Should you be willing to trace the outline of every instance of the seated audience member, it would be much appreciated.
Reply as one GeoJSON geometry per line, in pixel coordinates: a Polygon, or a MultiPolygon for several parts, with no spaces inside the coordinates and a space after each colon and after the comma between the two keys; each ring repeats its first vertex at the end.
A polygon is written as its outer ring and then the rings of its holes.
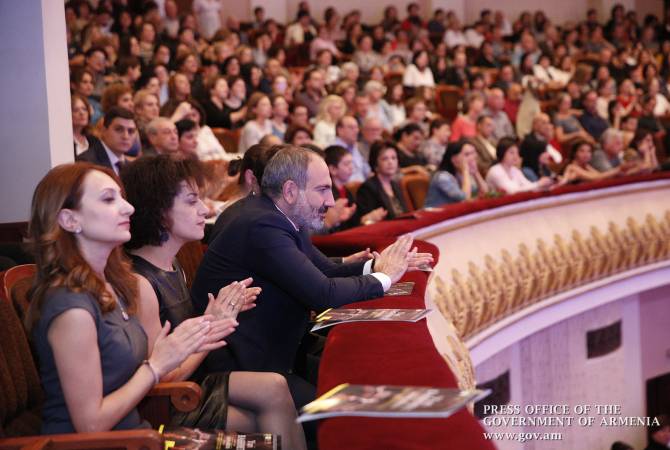
{"type": "Polygon", "coordinates": [[[223,337],[232,332],[234,322],[209,315],[186,320],[170,333],[170,323],[158,329],[149,342],[140,322],[137,278],[130,272],[130,265],[120,246],[130,239],[130,217],[135,209],[125,200],[120,182],[111,169],[80,163],[56,166],[40,181],[33,196],[29,234],[34,247],[37,275],[31,292],[27,323],[40,364],[40,372],[46,400],[42,410],[42,433],[47,434],[142,428],[146,426],[137,412],[137,404],[163,377],[167,377],[193,354],[223,346],[223,337]]]}
{"type": "Polygon", "coordinates": [[[355,181],[362,182],[367,179],[371,172],[368,162],[364,160],[362,155],[358,147],[358,140],[359,126],[354,116],[346,115],[339,120],[336,126],[336,136],[335,144],[344,147],[352,155],[354,167],[353,172],[349,181],[355,181]]]}
{"type": "Polygon", "coordinates": [[[94,145],[99,146],[98,138],[90,134],[90,117],[92,110],[87,100],[78,94],[72,94],[71,99],[72,123],[73,128],[74,150],[74,156],[76,157],[84,152],[94,145]]]}
{"type": "Polygon", "coordinates": [[[126,162],[126,155],[135,142],[137,135],[137,131],[133,113],[125,108],[117,107],[112,107],[105,115],[103,119],[103,124],[99,141],[92,143],[89,149],[77,156],[76,160],[90,162],[97,165],[110,168],[118,174],[120,169],[126,162]]]}
{"type": "Polygon", "coordinates": [[[373,116],[369,116],[364,119],[360,129],[360,139],[358,142],[358,148],[364,160],[369,160],[369,151],[372,144],[378,140],[382,139],[384,129],[380,120],[373,116]]]}
{"type": "Polygon", "coordinates": [[[338,122],[346,113],[346,105],[343,99],[336,95],[329,95],[322,100],[319,106],[319,111],[317,115],[313,132],[314,136],[314,143],[323,148],[333,144],[336,139],[336,126],[338,122]]]}
{"type": "Polygon", "coordinates": [[[72,92],[80,95],[81,97],[86,98],[92,109],[90,121],[91,124],[95,124],[103,117],[102,108],[98,98],[93,95],[95,85],[94,84],[95,77],[93,72],[85,68],[80,68],[72,71],[70,78],[70,84],[72,92]]]}
{"type": "Polygon", "coordinates": [[[177,129],[175,125],[170,119],[163,117],[158,117],[147,124],[146,131],[150,147],[144,150],[144,155],[167,154],[175,156],[178,150],[179,144],[177,129]]]}
{"type": "Polygon", "coordinates": [[[629,445],[625,443],[620,441],[616,441],[611,445],[610,450],[634,450],[634,448],[629,445]]]}
{"type": "Polygon", "coordinates": [[[197,127],[196,133],[197,141],[197,148],[196,150],[198,157],[201,161],[220,160],[228,161],[235,157],[235,153],[227,153],[213,131],[206,123],[204,108],[194,101],[189,101],[184,103],[190,104],[190,110],[186,117],[196,123],[197,127]]]}
{"type": "Polygon", "coordinates": [[[656,102],[653,112],[654,116],[659,117],[667,116],[670,112],[670,102],[664,93],[661,92],[661,87],[660,82],[658,78],[654,78],[648,81],[648,92],[649,96],[655,98],[656,102]]]}
{"type": "Polygon", "coordinates": [[[582,103],[584,110],[583,114],[580,116],[579,121],[588,134],[596,141],[599,140],[603,132],[609,127],[609,123],[598,114],[596,105],[597,99],[597,93],[594,91],[587,91],[582,97],[582,103]]]}
{"type": "Polygon", "coordinates": [[[463,138],[473,138],[476,134],[476,122],[483,110],[484,106],[484,101],[482,96],[477,93],[472,93],[464,101],[463,113],[456,118],[452,124],[452,133],[450,137],[450,142],[455,142],[463,138]]]}
{"type": "Polygon", "coordinates": [[[266,94],[259,92],[255,92],[249,100],[247,107],[247,121],[242,129],[238,149],[238,153],[244,153],[250,146],[258,143],[263,137],[272,133],[272,125],[271,121],[272,111],[272,106],[269,98],[266,94]]]}
{"type": "Polygon", "coordinates": [[[593,143],[596,143],[593,138],[582,126],[572,107],[572,101],[569,94],[565,93],[558,96],[558,109],[553,119],[555,127],[557,142],[563,146],[569,146],[577,140],[581,140],[593,143]]]}
{"type": "Polygon", "coordinates": [[[399,126],[406,120],[407,116],[404,101],[404,89],[402,84],[398,82],[394,84],[390,84],[387,89],[385,100],[388,106],[391,118],[391,123],[393,127],[399,126]]]}
{"type": "Polygon", "coordinates": [[[268,146],[262,144],[258,144],[249,148],[245,153],[241,160],[230,162],[239,164],[236,174],[232,173],[229,165],[229,174],[237,176],[237,187],[220,209],[221,212],[212,228],[208,239],[209,243],[213,242],[216,237],[229,220],[233,216],[243,209],[244,202],[240,201],[252,197],[261,195],[261,184],[263,172],[267,163],[281,147],[276,145],[268,146]]]}
{"type": "Polygon", "coordinates": [[[429,65],[430,59],[427,51],[423,50],[415,52],[412,59],[412,63],[408,65],[403,74],[403,85],[407,87],[414,88],[421,86],[428,86],[433,87],[435,83],[432,72],[429,65]]]}
{"type": "Polygon", "coordinates": [[[584,142],[577,142],[573,147],[563,174],[565,183],[587,181],[593,181],[613,177],[622,173],[622,165],[604,172],[600,172],[594,168],[591,164],[593,149],[592,143],[584,142]]]}
{"type": "Polygon", "coordinates": [[[277,137],[282,143],[284,141],[284,137],[287,129],[287,120],[289,113],[289,104],[285,97],[280,95],[274,95],[272,98],[272,134],[277,137]]]}
{"type": "Polygon", "coordinates": [[[613,128],[608,128],[602,135],[601,140],[601,147],[594,151],[590,163],[593,168],[601,172],[606,172],[622,164],[623,160],[624,145],[622,132],[613,128]]]}
{"type": "Polygon", "coordinates": [[[135,93],[133,99],[135,118],[136,124],[143,148],[149,146],[146,136],[145,128],[148,123],[159,116],[160,105],[158,96],[154,93],[146,89],[141,89],[135,93]]]}
{"type": "Polygon", "coordinates": [[[665,128],[658,117],[654,115],[654,110],[656,106],[656,98],[652,96],[648,95],[643,96],[641,103],[642,107],[642,112],[638,121],[638,127],[641,129],[647,129],[653,133],[655,139],[663,140],[666,136],[666,132],[665,128]]]}
{"type": "Polygon", "coordinates": [[[471,79],[472,75],[467,66],[467,59],[465,51],[460,50],[455,52],[452,66],[447,69],[443,82],[446,84],[456,86],[465,89],[469,89],[469,80],[471,79]]]}
{"type": "Polygon", "coordinates": [[[397,131],[394,136],[397,145],[398,155],[397,153],[399,167],[406,168],[413,166],[424,166],[427,160],[419,150],[424,138],[423,132],[420,126],[414,123],[409,123],[397,131]]]}
{"type": "Polygon", "coordinates": [[[175,123],[177,130],[179,143],[178,150],[181,159],[198,159],[197,149],[198,145],[197,139],[198,129],[198,125],[193,121],[189,119],[183,119],[175,123]]]}
{"type": "Polygon", "coordinates": [[[102,94],[101,103],[103,114],[105,114],[113,107],[122,107],[132,112],[134,108],[132,90],[130,86],[120,83],[114,83],[106,87],[102,94]]]}
{"type": "Polygon", "coordinates": [[[313,137],[311,129],[307,127],[299,125],[293,125],[289,126],[285,135],[285,142],[292,145],[298,146],[302,146],[307,144],[311,144],[313,137]]]}
{"type": "Polygon", "coordinates": [[[492,166],[488,171],[486,175],[486,181],[491,189],[507,194],[511,194],[549,187],[553,183],[550,177],[542,177],[538,181],[532,182],[528,180],[520,169],[521,165],[521,159],[519,154],[518,141],[514,138],[504,138],[499,141],[496,150],[497,159],[498,163],[492,166]]]}
{"type": "Polygon", "coordinates": [[[296,102],[293,102],[289,107],[289,126],[301,126],[305,127],[310,128],[309,119],[309,114],[308,110],[306,106],[296,102]]]}
{"type": "MultiPolygon", "coordinates": [[[[514,127],[516,127],[517,122],[517,118],[521,104],[523,93],[523,89],[520,84],[516,83],[511,83],[506,91],[506,96],[505,105],[503,110],[508,116],[514,127]]],[[[518,136],[517,132],[514,134],[518,136]]]]}
{"type": "Polygon", "coordinates": [[[477,167],[477,153],[473,145],[465,139],[448,144],[445,153],[438,169],[432,176],[424,204],[425,207],[436,207],[446,204],[459,202],[473,198],[488,192],[488,187],[477,167]]]}
{"type": "Polygon", "coordinates": [[[183,102],[191,98],[191,84],[187,76],[182,73],[176,73],[170,76],[168,83],[169,99],[162,106],[160,110],[160,114],[165,117],[172,116],[173,114],[183,102]]]}
{"type": "Polygon", "coordinates": [[[311,22],[311,19],[309,11],[302,10],[298,11],[297,20],[286,28],[284,44],[287,48],[298,46],[310,41],[317,36],[317,32],[311,22]]]}
{"type": "Polygon", "coordinates": [[[371,146],[369,161],[375,175],[367,180],[359,187],[356,195],[357,213],[361,223],[365,225],[377,222],[386,218],[391,219],[408,211],[397,178],[399,171],[398,156],[400,152],[395,144],[390,141],[377,141],[371,146]]]}
{"type": "Polygon", "coordinates": [[[405,102],[405,109],[407,113],[406,119],[396,127],[396,130],[402,128],[408,124],[412,123],[420,126],[423,132],[427,134],[429,131],[429,126],[427,122],[428,116],[428,109],[424,100],[419,97],[413,97],[405,102]]]}
{"type": "Polygon", "coordinates": [[[530,176],[539,177],[549,175],[552,173],[551,165],[560,164],[563,159],[561,153],[550,144],[553,137],[553,126],[550,121],[548,115],[543,113],[537,113],[533,120],[531,132],[527,134],[520,146],[520,152],[522,157],[524,168],[529,168],[532,172],[530,176]]]}
{"type": "Polygon", "coordinates": [[[228,96],[224,102],[225,107],[230,111],[229,115],[231,124],[229,128],[234,129],[241,128],[244,124],[248,109],[246,104],[247,98],[247,88],[245,80],[239,76],[230,76],[227,80],[229,88],[229,92],[228,96]]]}
{"type": "Polygon", "coordinates": [[[326,228],[330,232],[338,231],[355,226],[359,224],[355,215],[356,207],[354,195],[347,189],[346,185],[353,171],[353,159],[350,153],[344,148],[340,146],[330,146],[325,149],[325,161],[329,170],[332,182],[332,190],[335,203],[333,207],[329,208],[326,214],[325,223],[326,228]]]}
{"type": "Polygon", "coordinates": [[[382,296],[392,283],[397,281],[414,261],[410,237],[404,237],[383,251],[375,261],[376,273],[368,275],[372,263],[334,264],[311,244],[308,232],[322,228],[327,209],[333,205],[330,176],[324,160],[309,150],[285,145],[267,164],[262,179],[263,195],[246,198],[243,213],[232,216],[209,246],[196,275],[192,290],[194,306],[199,314],[208,305],[208,294],[237,279],[253,275],[257,286],[262,288],[256,307],[238,317],[239,327],[227,340],[228,345],[210,354],[207,360],[208,369],[274,371],[285,375],[298,408],[314,398],[316,388],[292,372],[297,351],[306,329],[311,310],[320,311],[358,301],[382,296]]]}
{"type": "Polygon", "coordinates": [[[206,90],[209,94],[203,103],[207,119],[207,125],[214,128],[224,128],[228,129],[232,128],[231,118],[230,116],[231,112],[225,103],[229,95],[230,91],[228,84],[225,78],[221,76],[216,76],[209,79],[205,85],[206,90]]]}
{"type": "Polygon", "coordinates": [[[474,146],[478,155],[478,165],[479,171],[484,177],[489,169],[496,161],[496,147],[492,141],[493,122],[490,116],[483,114],[477,120],[477,133],[475,137],[470,139],[470,141],[474,146]]]}
{"type": "Polygon", "coordinates": [[[294,100],[307,108],[310,117],[315,117],[318,113],[319,104],[324,97],[325,87],[325,78],[323,72],[319,69],[314,68],[307,71],[304,75],[303,81],[304,87],[303,91],[296,94],[294,100]]]}
{"type": "Polygon", "coordinates": [[[441,163],[451,131],[448,122],[442,119],[434,119],[430,125],[430,137],[421,144],[419,150],[426,160],[427,164],[437,167],[441,163]]]}
{"type": "Polygon", "coordinates": [[[356,64],[362,74],[365,78],[369,77],[371,69],[376,66],[381,65],[382,61],[380,54],[374,50],[372,36],[365,34],[358,39],[357,49],[353,55],[352,62],[356,64]]]}
{"type": "Polygon", "coordinates": [[[489,115],[493,122],[493,130],[491,136],[491,140],[494,145],[503,137],[515,137],[515,130],[507,114],[503,109],[505,105],[505,96],[503,90],[497,87],[494,87],[488,91],[486,98],[487,100],[487,106],[482,113],[489,115]]]}
{"type": "Polygon", "coordinates": [[[658,415],[659,424],[649,426],[649,444],[644,450],[660,450],[667,449],[670,444],[670,418],[666,415],[658,415]]]}
{"type": "Polygon", "coordinates": [[[368,113],[364,120],[370,117],[373,117],[379,120],[382,124],[383,129],[390,131],[393,129],[392,119],[392,115],[388,105],[383,99],[385,90],[384,86],[380,81],[370,80],[365,85],[364,91],[368,95],[369,101],[368,113]]]}
{"type": "MultiPolygon", "coordinates": [[[[176,258],[177,253],[185,243],[202,240],[204,233],[204,222],[208,209],[199,197],[199,188],[203,180],[199,165],[194,161],[177,161],[165,155],[141,158],[124,170],[123,181],[128,200],[136,209],[130,220],[131,240],[124,245],[129,251],[139,282],[138,318],[148,337],[150,348],[167,320],[175,327],[193,315],[192,306],[183,271],[176,258]]],[[[211,374],[203,380],[204,397],[208,399],[199,410],[186,416],[186,426],[211,427],[216,417],[216,428],[255,432],[268,432],[280,435],[283,443],[288,441],[291,448],[305,448],[304,437],[300,426],[295,423],[295,407],[284,379],[279,374],[244,372],[224,372],[211,374]],[[194,424],[190,418],[199,418],[194,424]],[[275,397],[270,402],[268,395],[275,397]],[[201,422],[203,415],[207,420],[201,422]]],[[[248,278],[229,285],[219,291],[216,298],[210,294],[205,314],[223,318],[228,327],[234,330],[236,314],[253,308],[253,301],[260,292],[260,288],[248,288],[253,280],[248,278]]],[[[166,376],[165,380],[180,381],[190,378],[209,352],[205,351],[189,356],[178,368],[166,376]]]]}
{"type": "Polygon", "coordinates": [[[631,167],[625,173],[647,173],[658,169],[660,165],[657,158],[656,149],[652,132],[648,130],[642,129],[637,131],[634,138],[631,142],[630,148],[624,152],[624,163],[631,167]]]}

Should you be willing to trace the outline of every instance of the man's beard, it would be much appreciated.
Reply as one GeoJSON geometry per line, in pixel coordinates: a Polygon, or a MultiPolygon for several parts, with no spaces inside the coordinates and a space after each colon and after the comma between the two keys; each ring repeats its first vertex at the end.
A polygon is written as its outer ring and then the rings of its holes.
{"type": "Polygon", "coordinates": [[[324,220],[320,215],[327,213],[328,207],[324,205],[317,209],[311,207],[307,201],[304,191],[300,190],[298,200],[293,210],[292,217],[297,226],[301,229],[317,232],[323,231],[325,227],[324,220]]]}

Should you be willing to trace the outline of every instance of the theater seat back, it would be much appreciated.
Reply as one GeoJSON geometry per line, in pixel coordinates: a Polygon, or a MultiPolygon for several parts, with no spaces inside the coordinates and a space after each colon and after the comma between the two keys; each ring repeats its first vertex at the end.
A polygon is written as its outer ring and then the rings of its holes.
{"type": "Polygon", "coordinates": [[[40,434],[40,407],[44,399],[38,374],[24,328],[9,300],[2,294],[0,300],[0,364],[0,437],[9,437],[40,434]]]}
{"type": "Polygon", "coordinates": [[[427,175],[419,173],[411,173],[403,176],[400,181],[401,188],[408,208],[413,211],[422,208],[426,197],[429,185],[430,179],[427,175]]]}

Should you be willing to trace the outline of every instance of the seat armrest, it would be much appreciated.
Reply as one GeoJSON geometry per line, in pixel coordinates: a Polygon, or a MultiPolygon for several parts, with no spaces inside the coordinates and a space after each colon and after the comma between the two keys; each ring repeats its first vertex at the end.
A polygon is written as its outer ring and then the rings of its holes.
{"type": "Polygon", "coordinates": [[[129,430],[102,432],[63,434],[53,435],[42,435],[16,438],[0,439],[0,450],[57,450],[110,449],[143,450],[163,450],[163,438],[157,431],[149,429],[139,429],[137,430],[129,430]]]}
{"type": "Polygon", "coordinates": [[[196,383],[189,381],[183,381],[181,382],[171,382],[159,383],[147,393],[147,398],[158,397],[169,397],[172,405],[176,409],[181,412],[188,412],[193,410],[199,405],[202,393],[200,386],[196,383]]]}
{"type": "Polygon", "coordinates": [[[200,386],[194,382],[187,381],[183,382],[169,382],[157,384],[147,395],[139,405],[138,408],[141,416],[150,422],[152,426],[156,429],[161,425],[169,424],[171,420],[171,416],[174,411],[181,412],[188,412],[194,410],[200,403],[202,392],[200,386]]]}

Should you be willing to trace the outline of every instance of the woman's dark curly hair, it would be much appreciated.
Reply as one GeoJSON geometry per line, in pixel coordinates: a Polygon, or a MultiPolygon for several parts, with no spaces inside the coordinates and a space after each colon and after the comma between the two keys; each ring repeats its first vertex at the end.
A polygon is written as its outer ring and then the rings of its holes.
{"type": "Polygon", "coordinates": [[[130,219],[131,225],[131,239],[124,245],[128,249],[136,249],[146,245],[160,246],[167,238],[167,233],[173,224],[168,222],[167,214],[180,190],[180,184],[184,181],[200,186],[204,184],[203,171],[199,161],[190,159],[178,160],[173,159],[167,155],[145,156],[138,159],[124,168],[121,172],[122,181],[126,190],[127,199],[136,209],[130,219]]]}

